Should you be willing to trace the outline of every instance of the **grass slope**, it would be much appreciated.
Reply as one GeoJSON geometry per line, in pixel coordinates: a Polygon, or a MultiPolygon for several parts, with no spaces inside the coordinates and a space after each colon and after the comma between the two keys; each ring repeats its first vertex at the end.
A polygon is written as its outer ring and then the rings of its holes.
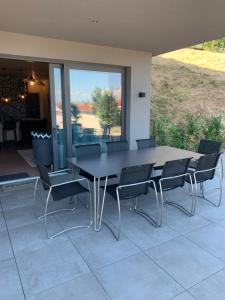
{"type": "Polygon", "coordinates": [[[206,115],[221,115],[225,122],[225,53],[217,53],[192,49],[182,49],[161,55],[153,58],[152,73],[152,108],[153,118],[156,118],[160,116],[166,116],[177,122],[181,120],[186,112],[190,112],[194,114],[198,113],[202,113],[206,115]]]}

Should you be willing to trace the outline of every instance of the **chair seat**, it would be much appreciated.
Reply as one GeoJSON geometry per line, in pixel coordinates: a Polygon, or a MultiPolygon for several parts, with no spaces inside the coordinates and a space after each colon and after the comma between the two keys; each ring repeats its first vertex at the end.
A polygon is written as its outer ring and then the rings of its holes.
{"type": "Polygon", "coordinates": [[[89,192],[89,190],[83,186],[78,182],[72,182],[70,183],[69,183],[57,186],[52,188],[52,193],[53,199],[54,201],[58,201],[65,198],[70,197],[83,193],[89,192]]]}

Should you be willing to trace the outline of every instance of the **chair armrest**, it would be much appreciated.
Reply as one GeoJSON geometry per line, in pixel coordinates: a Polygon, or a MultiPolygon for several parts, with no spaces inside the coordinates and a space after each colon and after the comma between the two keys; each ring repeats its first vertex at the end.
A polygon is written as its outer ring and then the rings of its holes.
{"type": "Polygon", "coordinates": [[[85,178],[79,178],[77,179],[76,179],[60,183],[56,184],[50,186],[50,188],[55,188],[53,187],[61,186],[71,183],[83,181],[87,181],[87,182],[89,181],[85,178]]]}
{"type": "Polygon", "coordinates": [[[69,169],[61,169],[63,170],[52,171],[54,172],[49,172],[49,176],[53,176],[62,175],[66,173],[68,173],[73,170],[69,169]]]}
{"type": "Polygon", "coordinates": [[[131,184],[123,185],[118,186],[117,189],[120,189],[133,186],[145,184],[149,183],[153,180],[147,180],[149,181],[140,182],[131,184]]]}

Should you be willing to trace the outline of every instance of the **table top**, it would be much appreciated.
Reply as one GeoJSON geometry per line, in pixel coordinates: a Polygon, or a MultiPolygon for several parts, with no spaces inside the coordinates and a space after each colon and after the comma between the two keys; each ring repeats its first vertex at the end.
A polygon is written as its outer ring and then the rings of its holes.
{"type": "Polygon", "coordinates": [[[116,152],[108,154],[104,153],[98,156],[90,156],[87,158],[77,159],[76,157],[68,159],[69,163],[76,166],[90,174],[95,177],[101,177],[108,176],[116,174],[120,174],[122,168],[142,164],[155,163],[154,167],[164,167],[165,162],[180,159],[188,158],[199,159],[201,154],[194,152],[190,151],[167,146],[161,146],[157,147],[151,148],[116,152]]]}

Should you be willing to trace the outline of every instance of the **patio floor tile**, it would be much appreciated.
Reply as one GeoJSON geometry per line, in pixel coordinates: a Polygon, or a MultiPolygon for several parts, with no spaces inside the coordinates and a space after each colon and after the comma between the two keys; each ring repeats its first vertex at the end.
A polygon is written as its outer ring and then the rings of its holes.
{"type": "Polygon", "coordinates": [[[0,210],[0,232],[3,231],[7,230],[6,229],[6,226],[5,221],[3,215],[3,214],[0,210]]]}
{"type": "Polygon", "coordinates": [[[174,300],[194,300],[195,298],[187,292],[184,292],[182,293],[177,296],[171,299],[174,300]]]}
{"type": "MultiPolygon", "coordinates": [[[[48,244],[51,243],[51,240],[47,239],[43,220],[38,221],[40,222],[30,224],[15,228],[10,230],[10,236],[13,246],[15,254],[16,253],[27,248],[34,250],[36,247],[39,248],[48,244]]],[[[54,234],[60,230],[62,230],[62,228],[56,222],[53,218],[49,218],[47,225],[49,234],[54,234]]],[[[61,240],[63,239],[67,241],[67,237],[65,235],[61,235],[54,239],[61,240]]]]}
{"type": "Polygon", "coordinates": [[[190,293],[199,300],[224,300],[225,298],[225,270],[223,270],[201,282],[190,289],[190,293]]]}
{"type": "Polygon", "coordinates": [[[136,215],[136,219],[131,222],[124,223],[121,229],[126,235],[129,239],[142,249],[145,250],[165,242],[170,240],[178,236],[179,234],[171,229],[167,226],[165,225],[159,228],[156,228],[152,226],[149,222],[140,216],[136,215]]]}
{"type": "Polygon", "coordinates": [[[183,237],[179,237],[168,242],[156,247],[149,250],[146,253],[173,277],[176,281],[180,283],[183,287],[188,288],[199,282],[209,276],[220,270],[225,266],[223,262],[206,252],[196,245],[190,241],[183,237]]]}
{"type": "Polygon", "coordinates": [[[13,254],[11,246],[8,235],[7,231],[4,231],[0,232],[0,261],[3,260],[11,258],[13,258],[13,254]]]}
{"type": "Polygon", "coordinates": [[[78,276],[89,272],[89,269],[70,241],[57,239],[51,239],[45,246],[41,245],[33,249],[28,247],[28,248],[21,251],[16,254],[17,263],[21,277],[26,296],[31,296],[53,287],[68,280],[70,280],[78,276]]]}
{"type": "Polygon", "coordinates": [[[24,300],[24,298],[21,285],[16,267],[16,265],[14,259],[9,259],[0,262],[0,299],[3,300],[24,300]]]}
{"type": "Polygon", "coordinates": [[[96,273],[100,281],[111,298],[117,300],[138,300],[136,299],[145,300],[168,300],[182,291],[182,288],[169,276],[163,271],[149,258],[145,254],[141,253],[124,259],[106,267],[99,269],[96,273]]]}
{"type": "Polygon", "coordinates": [[[174,230],[181,234],[185,234],[199,228],[209,224],[211,222],[201,216],[195,215],[191,217],[186,216],[184,213],[177,209],[168,205],[165,205],[165,207],[163,217],[163,223],[166,224],[174,230]]]}
{"type": "Polygon", "coordinates": [[[130,241],[122,235],[118,242],[109,230],[103,227],[101,231],[96,233],[94,230],[91,230],[82,235],[76,236],[73,237],[74,232],[70,231],[69,235],[76,248],[78,249],[82,256],[91,268],[98,268],[104,266],[104,265],[113,263],[119,260],[137,253],[141,250],[137,247],[130,241]]]}
{"type": "Polygon", "coordinates": [[[212,224],[197,230],[187,235],[188,238],[199,246],[215,256],[225,261],[225,228],[219,225],[215,224],[212,224]]]}
{"type": "Polygon", "coordinates": [[[100,300],[108,300],[109,298],[104,291],[100,284],[92,274],[88,274],[83,276],[82,276],[70,281],[69,281],[54,288],[46,291],[30,298],[27,300],[70,300],[74,299],[81,300],[89,300],[93,299],[100,300]]]}
{"type": "Polygon", "coordinates": [[[7,225],[9,229],[17,228],[18,227],[29,224],[37,222],[39,222],[39,221],[35,216],[34,211],[34,207],[33,205],[29,205],[27,206],[22,207],[6,210],[4,212],[5,216],[7,225]]]}
{"type": "Polygon", "coordinates": [[[33,189],[28,189],[30,190],[23,190],[10,192],[1,194],[1,198],[2,206],[4,210],[13,209],[30,205],[33,205],[34,202],[33,197],[33,189]],[[16,193],[16,198],[15,196],[16,193]]]}

